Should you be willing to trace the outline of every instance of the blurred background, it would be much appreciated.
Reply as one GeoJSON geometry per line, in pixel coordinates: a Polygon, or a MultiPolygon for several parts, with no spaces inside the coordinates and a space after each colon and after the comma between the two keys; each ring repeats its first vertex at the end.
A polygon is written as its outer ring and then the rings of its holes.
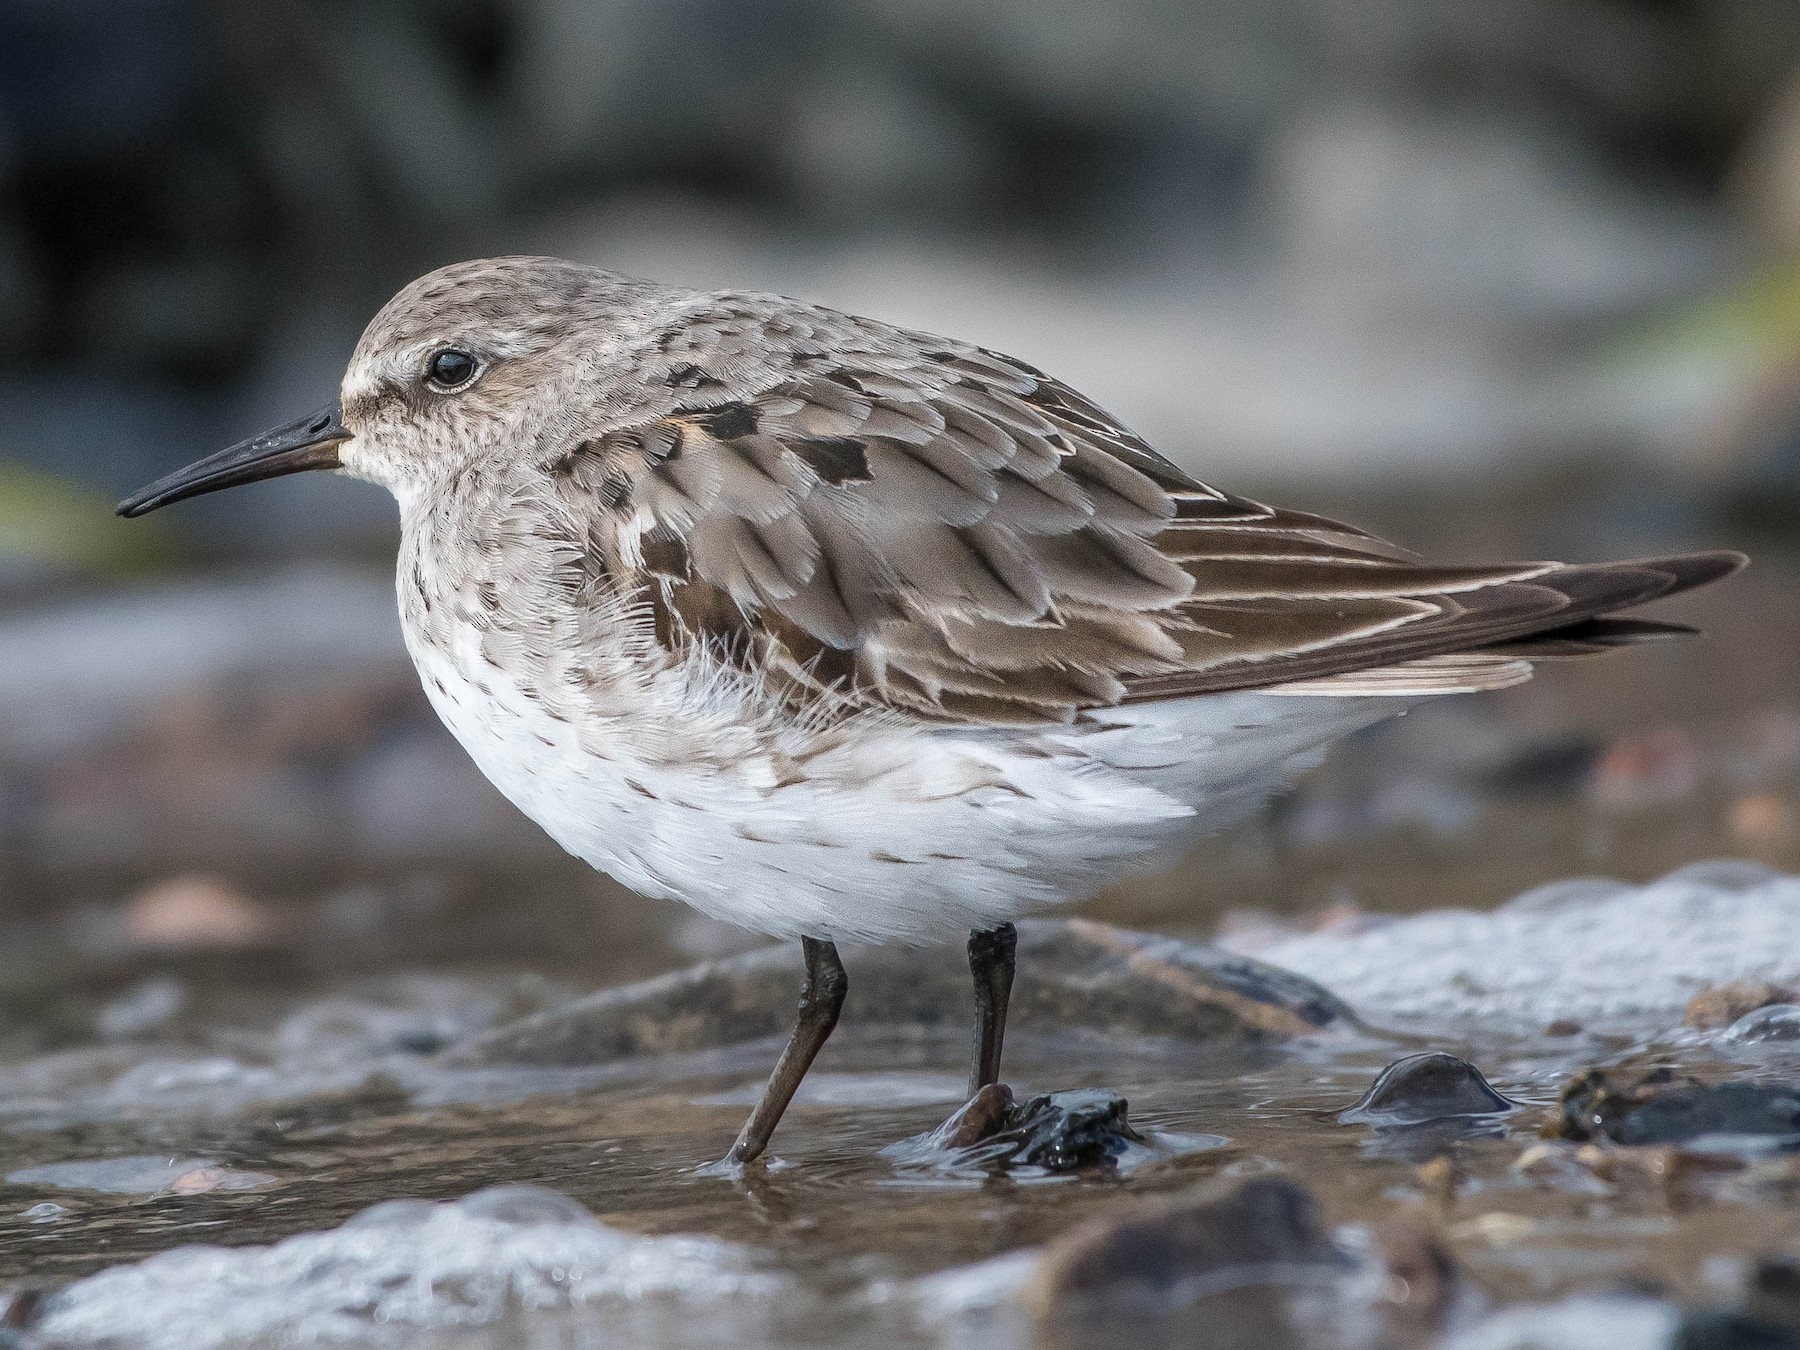
{"type": "Polygon", "coordinates": [[[1731,543],[1758,555],[1748,575],[1669,608],[1710,638],[1553,673],[1499,697],[1453,700],[1346,745],[1301,791],[1172,873],[1103,898],[1090,912],[1177,929],[1353,921],[1361,911],[1489,902],[1571,871],[1640,877],[1719,853],[1800,864],[1800,621],[1792,601],[1800,526],[1800,7],[1777,0],[992,0],[0,0],[0,986],[135,965],[149,953],[228,951],[304,968],[484,957],[615,973],[727,948],[741,939],[672,908],[630,898],[563,857],[489,788],[429,714],[400,648],[392,598],[393,506],[366,484],[292,477],[125,525],[110,502],[155,475],[329,399],[362,323],[405,280],[464,256],[549,251],[675,282],[772,288],[1010,351],[1074,383],[1204,479],[1371,525],[1413,547],[1458,558],[1601,555],[1731,543]]]}

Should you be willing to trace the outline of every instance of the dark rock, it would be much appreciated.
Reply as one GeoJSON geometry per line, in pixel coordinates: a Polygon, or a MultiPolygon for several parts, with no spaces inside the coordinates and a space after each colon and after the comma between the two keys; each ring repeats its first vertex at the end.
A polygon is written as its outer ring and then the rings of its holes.
{"type": "MultiPolygon", "coordinates": [[[[1018,924],[1018,972],[1013,990],[1008,1027],[1017,1030],[1076,1028],[1234,1045],[1253,1044],[1357,1024],[1350,1010],[1327,991],[1299,976],[1200,944],[1119,929],[1087,920],[1035,920],[1018,924]]],[[[585,1066],[645,1055],[687,1053],[784,1035],[791,1026],[802,969],[797,951],[781,945],[608,990],[463,1041],[446,1054],[457,1067],[502,1064],[585,1066]]],[[[855,952],[849,962],[850,990],[843,1024],[965,1027],[970,1014],[969,978],[960,950],[917,951],[894,947],[855,952]]]]}
{"type": "Polygon", "coordinates": [[[1709,1085],[1660,1067],[1643,1073],[1598,1069],[1587,1070],[1570,1081],[1560,1094],[1558,1113],[1544,1132],[1552,1137],[1630,1145],[1677,1143],[1712,1134],[1787,1137],[1800,1137],[1800,1085],[1756,1082],[1731,1082],[1709,1085]]]}
{"type": "Polygon", "coordinates": [[[1765,1322],[1741,1312],[1715,1309],[1697,1309],[1685,1313],[1668,1350],[1800,1350],[1800,1329],[1765,1322]]]}
{"type": "Polygon", "coordinates": [[[1411,1125],[1450,1119],[1496,1115],[1515,1110],[1517,1105],[1491,1087],[1477,1068],[1461,1058],[1444,1052],[1429,1052],[1399,1059],[1383,1069],[1362,1099],[1338,1116],[1340,1124],[1411,1125]]]}
{"type": "Polygon", "coordinates": [[[1800,1263],[1786,1256],[1760,1259],[1751,1266],[1738,1305],[1726,1308],[1706,1307],[1689,1310],[1683,1318],[1670,1350],[1800,1350],[1800,1263]]]}
{"type": "Polygon", "coordinates": [[[1298,1343],[1282,1288],[1331,1281],[1351,1268],[1351,1260],[1332,1243],[1313,1197],[1286,1177],[1264,1176],[1146,1204],[1078,1227],[1050,1247],[1043,1258],[1028,1296],[1041,1346],[1192,1344],[1263,1350],[1298,1343]]]}
{"type": "Polygon", "coordinates": [[[1749,1273],[1744,1294],[1745,1311],[1760,1319],[1800,1330],[1800,1262],[1789,1256],[1766,1257],[1754,1263],[1749,1273]]]}
{"type": "Polygon", "coordinates": [[[1143,1138],[1128,1124],[1126,1099],[1100,1088],[1038,1095],[1026,1100],[1000,1137],[1016,1136],[1019,1141],[1016,1157],[1019,1162],[1058,1171],[1105,1164],[1116,1159],[1130,1143],[1143,1143],[1143,1138]]]}
{"type": "Polygon", "coordinates": [[[1480,777],[1484,785],[1497,796],[1504,798],[1569,795],[1579,791],[1585,786],[1603,747],[1592,738],[1567,737],[1524,745],[1480,777]]]}
{"type": "Polygon", "coordinates": [[[1703,1308],[1690,1310],[1683,1318],[1670,1350],[1800,1350],[1800,1265],[1787,1256],[1760,1260],[1751,1267],[1739,1304],[1731,1308],[1703,1308]]]}
{"type": "Polygon", "coordinates": [[[1767,1006],[1800,1002],[1800,992],[1759,980],[1744,980],[1702,990],[1689,1001],[1685,1014],[1685,1024],[1696,1029],[1711,1030],[1729,1027],[1749,1013],[1767,1006]]]}
{"type": "Polygon", "coordinates": [[[1132,1146],[1146,1142],[1128,1123],[1128,1102],[1117,1094],[1103,1089],[1083,1089],[1036,1095],[1019,1104],[1005,1084],[987,1085],[934,1132],[920,1139],[896,1146],[889,1154],[902,1162],[946,1161],[956,1165],[1025,1165],[1061,1172],[1114,1164],[1132,1146]]]}
{"type": "Polygon", "coordinates": [[[1224,1186],[1210,1185],[1173,1199],[1150,1202],[1119,1216],[1111,1216],[1077,1227],[1045,1252],[1036,1295],[1046,1300],[1105,1295],[1167,1292],[1200,1276],[1222,1271],[1265,1272],[1269,1282],[1280,1282],[1285,1272],[1312,1267],[1334,1270],[1348,1269],[1350,1260],[1333,1245],[1312,1194],[1299,1184],[1282,1176],[1261,1176],[1224,1186]]]}

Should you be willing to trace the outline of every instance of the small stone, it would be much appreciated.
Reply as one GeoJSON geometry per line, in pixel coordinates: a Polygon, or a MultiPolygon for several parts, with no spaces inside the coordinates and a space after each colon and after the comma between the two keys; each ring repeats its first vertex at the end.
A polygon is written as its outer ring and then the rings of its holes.
{"type": "Polygon", "coordinates": [[[1428,1199],[1441,1211],[1447,1210],[1454,1202],[1460,1178],[1451,1157],[1439,1155],[1415,1168],[1415,1175],[1425,1189],[1428,1199]]]}
{"type": "Polygon", "coordinates": [[[526,1227],[569,1226],[592,1228],[598,1224],[594,1216],[575,1199],[549,1188],[527,1183],[504,1183],[487,1187],[464,1197],[458,1204],[468,1215],[526,1227]]]}
{"type": "Polygon", "coordinates": [[[1768,846],[1785,842],[1793,837],[1795,824],[1793,807],[1786,800],[1773,794],[1760,793],[1742,797],[1733,802],[1728,812],[1727,825],[1732,835],[1747,844],[1768,846]]]}
{"type": "Polygon", "coordinates": [[[1800,1002],[1800,992],[1762,980],[1742,980],[1703,990],[1691,998],[1685,1012],[1685,1024],[1695,1029],[1712,1030],[1728,1027],[1756,1009],[1768,1006],[1800,1002]]]}
{"type": "Polygon", "coordinates": [[[1279,1176],[1259,1176],[1222,1188],[1215,1185],[1169,1200],[1153,1201],[1079,1226],[1048,1248],[1027,1297],[1044,1326],[1081,1304],[1156,1306],[1221,1271],[1231,1270],[1242,1284],[1283,1283],[1307,1279],[1306,1272],[1346,1270],[1350,1260],[1332,1243],[1313,1197],[1297,1183],[1279,1176]]]}
{"type": "Polygon", "coordinates": [[[1481,1213],[1456,1225],[1451,1234],[1459,1238],[1476,1240],[1499,1247],[1519,1245],[1540,1235],[1544,1227],[1543,1220],[1507,1211],[1493,1210],[1481,1213]]]}
{"type": "Polygon", "coordinates": [[[1057,1172],[1111,1163],[1131,1144],[1145,1141],[1128,1123],[1126,1099],[1101,1088],[1051,1093],[1030,1098],[1016,1114],[1007,1132],[1020,1138],[1017,1161],[1057,1172]]]}
{"type": "Polygon", "coordinates": [[[1548,1142],[1538,1142],[1527,1146],[1511,1164],[1513,1170],[1528,1175],[1540,1172],[1554,1175],[1560,1162],[1568,1154],[1565,1145],[1548,1142]]]}
{"type": "Polygon", "coordinates": [[[276,1183],[277,1178],[267,1174],[218,1166],[203,1166],[180,1173],[170,1181],[167,1188],[169,1193],[177,1195],[195,1195],[218,1191],[238,1191],[258,1189],[276,1183]]]}
{"type": "Polygon", "coordinates": [[[274,934],[277,925],[269,909],[218,879],[204,876],[174,877],[146,888],[127,902],[123,918],[123,934],[134,947],[161,949],[243,948],[264,942],[274,934]]]}
{"type": "Polygon", "coordinates": [[[1581,1023],[1572,1019],[1558,1018],[1546,1024],[1543,1034],[1548,1037],[1562,1038],[1580,1035],[1584,1029],[1581,1023]]]}
{"type": "Polygon", "coordinates": [[[1429,1052],[1397,1060],[1382,1070],[1364,1097],[1337,1117],[1342,1124],[1409,1125],[1441,1120],[1501,1114],[1516,1109],[1516,1104],[1491,1087],[1477,1068],[1459,1057],[1442,1052],[1429,1052]]]}

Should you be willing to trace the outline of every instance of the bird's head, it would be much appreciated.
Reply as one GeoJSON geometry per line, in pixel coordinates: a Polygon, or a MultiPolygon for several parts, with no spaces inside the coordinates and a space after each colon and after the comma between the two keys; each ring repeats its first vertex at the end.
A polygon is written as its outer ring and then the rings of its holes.
{"type": "Polygon", "coordinates": [[[555,258],[512,257],[459,263],[428,274],[404,288],[373,318],[355,347],[336,400],[315,412],[226,449],[158,480],[118,505],[120,515],[137,516],[172,502],[260,479],[317,469],[335,469],[388,487],[404,504],[479,460],[525,452],[580,419],[597,372],[618,359],[634,332],[641,282],[555,258]]]}

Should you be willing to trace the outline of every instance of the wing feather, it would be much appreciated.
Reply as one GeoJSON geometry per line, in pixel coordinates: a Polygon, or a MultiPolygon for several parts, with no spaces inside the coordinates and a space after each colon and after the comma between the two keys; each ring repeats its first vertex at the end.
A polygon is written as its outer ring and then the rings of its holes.
{"type": "Polygon", "coordinates": [[[550,466],[553,487],[588,528],[609,575],[649,600],[658,641],[674,651],[705,641],[809,699],[830,688],[844,701],[952,723],[1064,721],[1095,705],[1249,688],[1298,693],[1420,693],[1503,686],[1529,674],[1531,659],[1585,654],[1668,632],[1668,626],[1596,617],[1712,579],[1740,566],[1739,555],[1709,554],[1586,567],[1538,562],[1469,567],[1431,565],[1351,525],[1230,495],[1190,478],[1079,393],[1002,354],[818,311],[764,317],[761,337],[796,348],[789,377],[695,393],[694,405],[584,439],[550,466]]]}

